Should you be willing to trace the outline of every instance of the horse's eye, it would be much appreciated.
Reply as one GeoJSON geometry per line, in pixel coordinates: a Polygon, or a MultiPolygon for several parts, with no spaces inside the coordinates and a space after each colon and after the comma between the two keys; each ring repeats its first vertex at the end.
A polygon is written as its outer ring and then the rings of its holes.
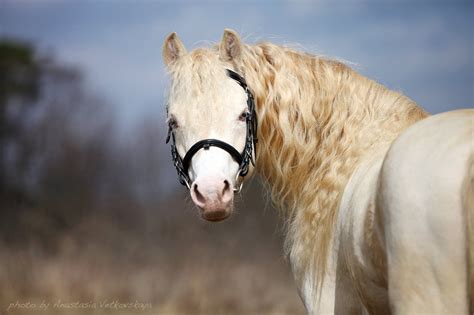
{"type": "Polygon", "coordinates": [[[168,122],[169,128],[174,130],[174,129],[178,128],[178,124],[176,119],[174,117],[170,117],[169,119],[168,117],[168,122]]]}
{"type": "Polygon", "coordinates": [[[246,121],[249,114],[247,111],[245,111],[241,113],[239,117],[239,121],[245,122],[246,121]]]}

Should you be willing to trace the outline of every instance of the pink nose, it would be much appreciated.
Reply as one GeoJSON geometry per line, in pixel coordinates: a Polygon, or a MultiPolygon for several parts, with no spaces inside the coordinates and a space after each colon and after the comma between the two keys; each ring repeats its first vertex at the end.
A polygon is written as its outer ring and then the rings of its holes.
{"type": "Polygon", "coordinates": [[[233,197],[233,191],[228,180],[206,179],[198,179],[192,184],[191,191],[191,196],[193,201],[202,211],[202,217],[207,220],[212,221],[220,221],[230,216],[233,197]]]}

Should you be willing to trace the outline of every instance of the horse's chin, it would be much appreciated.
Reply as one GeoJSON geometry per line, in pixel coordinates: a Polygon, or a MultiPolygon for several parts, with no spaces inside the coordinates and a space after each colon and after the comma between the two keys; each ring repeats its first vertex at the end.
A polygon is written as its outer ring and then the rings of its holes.
{"type": "Polygon", "coordinates": [[[227,216],[219,217],[215,217],[211,218],[205,217],[203,215],[203,217],[206,221],[213,222],[220,222],[226,220],[229,216],[230,218],[230,214],[225,215],[227,216]]]}
{"type": "Polygon", "coordinates": [[[211,222],[219,222],[224,220],[230,217],[232,213],[232,209],[225,209],[218,211],[206,211],[205,209],[201,209],[201,217],[205,220],[211,222]]]}

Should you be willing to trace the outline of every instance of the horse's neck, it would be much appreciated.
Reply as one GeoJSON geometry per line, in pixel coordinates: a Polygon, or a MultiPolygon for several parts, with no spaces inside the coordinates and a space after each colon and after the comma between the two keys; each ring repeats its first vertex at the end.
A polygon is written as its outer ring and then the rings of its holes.
{"type": "Polygon", "coordinates": [[[263,44],[249,48],[253,50],[255,63],[244,70],[256,95],[259,121],[258,169],[271,185],[277,185],[286,206],[293,204],[294,200],[300,200],[307,190],[305,184],[309,183],[308,192],[312,196],[329,194],[336,190],[341,190],[345,184],[341,177],[348,178],[361,158],[369,152],[387,145],[405,128],[426,115],[414,102],[401,94],[390,90],[360,75],[341,63],[282,49],[277,52],[271,50],[279,46],[263,44]]]}
{"type": "Polygon", "coordinates": [[[291,222],[289,237],[290,245],[298,238],[314,243],[315,237],[324,253],[324,245],[328,244],[337,210],[344,188],[354,170],[367,154],[382,150],[403,130],[426,115],[414,102],[399,93],[388,90],[384,87],[360,75],[341,63],[307,55],[269,44],[248,47],[247,63],[240,65],[255,93],[259,119],[258,170],[271,186],[273,199],[283,207],[291,222]]]}

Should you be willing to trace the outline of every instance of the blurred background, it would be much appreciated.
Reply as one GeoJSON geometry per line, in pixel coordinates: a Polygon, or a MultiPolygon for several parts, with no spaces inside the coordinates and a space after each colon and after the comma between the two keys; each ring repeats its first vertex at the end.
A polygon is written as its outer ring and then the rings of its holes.
{"type": "Polygon", "coordinates": [[[187,196],[187,191],[178,184],[170,158],[169,147],[164,142],[166,132],[164,109],[168,81],[161,57],[161,43],[169,32],[176,30],[189,49],[218,42],[225,27],[236,29],[248,43],[266,40],[343,60],[365,75],[409,96],[431,113],[474,106],[474,41],[473,37],[474,1],[387,1],[124,1],[1,1],[0,9],[0,314],[21,314],[39,312],[41,303],[49,304],[46,314],[85,314],[119,313],[128,314],[304,314],[282,248],[281,225],[257,177],[251,181],[238,199],[237,212],[229,220],[216,224],[202,222],[187,196]],[[95,307],[93,303],[115,302],[126,306],[95,307]]]}

